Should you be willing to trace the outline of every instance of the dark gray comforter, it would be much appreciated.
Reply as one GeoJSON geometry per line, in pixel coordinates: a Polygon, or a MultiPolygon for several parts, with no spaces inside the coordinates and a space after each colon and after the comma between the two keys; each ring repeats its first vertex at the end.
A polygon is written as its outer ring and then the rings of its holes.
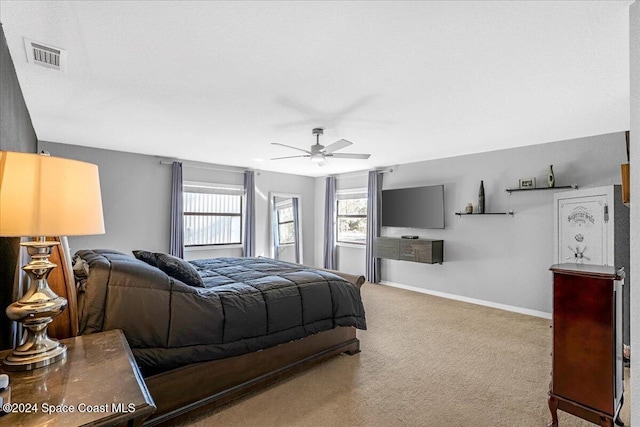
{"type": "Polygon", "coordinates": [[[264,258],[219,258],[192,262],[203,278],[205,288],[192,287],[131,256],[109,250],[83,250],[76,253],[84,262],[85,275],[81,270],[76,272],[80,284],[78,296],[80,325],[80,333],[84,334],[113,329],[122,329],[143,372],[149,374],[191,363],[228,357],[254,351],[283,343],[338,326],[353,326],[360,329],[367,329],[359,289],[332,273],[264,258]]]}

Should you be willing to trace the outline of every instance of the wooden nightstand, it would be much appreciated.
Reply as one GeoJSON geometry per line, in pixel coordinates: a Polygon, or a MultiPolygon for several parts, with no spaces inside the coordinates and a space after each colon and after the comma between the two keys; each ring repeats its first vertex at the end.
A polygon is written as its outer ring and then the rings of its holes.
{"type": "MultiPolygon", "coordinates": [[[[119,329],[105,332],[62,340],[68,347],[68,352],[65,360],[46,367],[24,372],[5,372],[0,364],[0,373],[7,373],[10,378],[12,412],[0,417],[0,425],[10,425],[14,427],[42,425],[53,426],[140,426],[144,420],[154,412],[156,408],[139,371],[124,335],[119,329]]],[[[0,352],[0,358],[4,358],[8,351],[0,352]]]]}

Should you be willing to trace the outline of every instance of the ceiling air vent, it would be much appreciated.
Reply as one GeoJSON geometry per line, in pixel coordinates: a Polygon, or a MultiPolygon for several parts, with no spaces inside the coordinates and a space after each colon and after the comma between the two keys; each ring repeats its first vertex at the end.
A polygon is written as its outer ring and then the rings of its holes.
{"type": "Polygon", "coordinates": [[[27,57],[27,61],[30,63],[40,65],[44,67],[67,73],[66,72],[66,62],[67,52],[64,50],[53,46],[38,42],[25,38],[24,40],[27,57]]]}

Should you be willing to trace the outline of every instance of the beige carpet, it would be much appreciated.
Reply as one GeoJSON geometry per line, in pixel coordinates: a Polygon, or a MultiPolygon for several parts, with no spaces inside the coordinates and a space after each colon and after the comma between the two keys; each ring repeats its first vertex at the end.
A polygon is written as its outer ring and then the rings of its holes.
{"type": "MultiPolygon", "coordinates": [[[[369,330],[359,331],[362,353],[353,356],[341,355],[305,372],[291,377],[221,408],[181,423],[186,426],[467,426],[543,427],[550,421],[546,398],[550,379],[551,361],[551,321],[378,285],[366,284],[362,290],[369,330]]],[[[594,426],[560,411],[559,427],[594,426]]],[[[630,397],[627,393],[621,417],[625,423],[629,422],[630,397]]],[[[625,389],[629,390],[628,371],[625,389]]]]}

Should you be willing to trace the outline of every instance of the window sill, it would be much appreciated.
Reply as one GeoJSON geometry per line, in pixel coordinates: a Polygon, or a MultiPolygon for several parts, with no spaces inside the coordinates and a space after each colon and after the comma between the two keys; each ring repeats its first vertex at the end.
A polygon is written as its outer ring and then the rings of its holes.
{"type": "Polygon", "coordinates": [[[218,250],[237,249],[242,249],[242,244],[223,244],[221,245],[215,245],[199,246],[185,247],[184,250],[185,252],[206,251],[218,250]]]}
{"type": "Polygon", "coordinates": [[[366,244],[362,244],[343,242],[338,242],[337,241],[336,246],[340,247],[357,248],[362,249],[366,249],[366,244]]]}

